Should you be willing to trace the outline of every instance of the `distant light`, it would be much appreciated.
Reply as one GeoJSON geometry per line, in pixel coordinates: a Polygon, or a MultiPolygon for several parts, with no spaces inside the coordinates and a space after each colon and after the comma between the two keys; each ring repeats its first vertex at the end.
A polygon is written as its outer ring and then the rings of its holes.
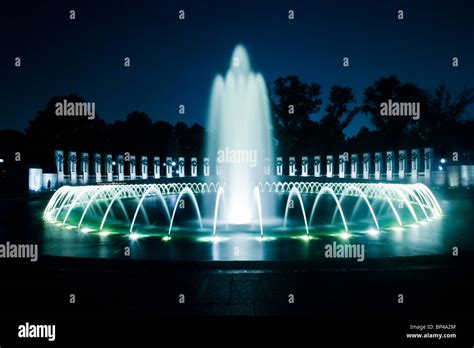
{"type": "Polygon", "coordinates": [[[105,237],[109,235],[111,233],[107,231],[103,231],[99,233],[100,236],[105,237]]]}
{"type": "Polygon", "coordinates": [[[173,161],[172,164],[172,166],[176,166],[176,162],[173,161]]]}
{"type": "Polygon", "coordinates": [[[112,164],[114,166],[117,164],[115,163],[117,162],[113,161],[112,164]]]}
{"type": "Polygon", "coordinates": [[[439,161],[443,164],[447,163],[446,162],[446,159],[443,158],[439,161]]]}
{"type": "Polygon", "coordinates": [[[83,233],[88,233],[92,231],[92,229],[88,228],[82,228],[80,231],[83,233]]]}
{"type": "Polygon", "coordinates": [[[394,226],[396,227],[392,227],[391,229],[397,232],[400,232],[404,230],[403,227],[399,226],[394,226]]]}
{"type": "Polygon", "coordinates": [[[4,163],[4,160],[0,158],[0,163],[4,163]]]}
{"type": "Polygon", "coordinates": [[[167,241],[171,240],[171,237],[167,236],[166,236],[162,238],[163,241],[167,241]]]}
{"type": "Polygon", "coordinates": [[[442,171],[443,169],[443,168],[440,164],[438,167],[439,171],[442,171]]]}

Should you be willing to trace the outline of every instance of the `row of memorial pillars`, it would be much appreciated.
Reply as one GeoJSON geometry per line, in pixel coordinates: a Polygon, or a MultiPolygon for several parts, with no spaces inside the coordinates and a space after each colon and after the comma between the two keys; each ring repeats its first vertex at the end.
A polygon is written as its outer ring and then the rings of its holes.
{"type": "MultiPolygon", "coordinates": [[[[412,149],[409,156],[407,150],[402,150],[398,151],[398,173],[395,172],[397,158],[395,151],[387,151],[385,158],[385,174],[387,180],[393,180],[397,175],[399,179],[405,179],[408,175],[408,161],[410,161],[411,178],[417,178],[421,172],[421,161],[424,160],[423,174],[425,178],[430,178],[432,169],[433,152],[433,148],[425,148],[422,157],[419,149],[412,149]]],[[[372,158],[371,153],[363,153],[361,159],[358,154],[353,154],[349,157],[348,153],[339,155],[337,159],[338,170],[337,177],[342,178],[349,177],[347,168],[350,164],[350,177],[353,179],[359,178],[360,169],[362,169],[362,179],[370,179],[372,174],[375,180],[381,180],[384,168],[384,160],[382,152],[376,152],[372,158]],[[374,160],[373,173],[372,172],[372,160],[374,160]]],[[[331,178],[336,176],[334,171],[335,165],[335,156],[331,155],[326,155],[326,177],[331,178]]],[[[319,177],[323,176],[322,169],[322,161],[321,156],[314,156],[314,176],[319,177]]],[[[301,158],[301,177],[309,176],[309,164],[307,155],[301,158]]],[[[288,168],[288,172],[289,176],[297,176],[296,157],[289,157],[288,168]]],[[[283,176],[283,157],[278,157],[276,161],[276,176],[283,176]]]]}
{"type": "MultiPolygon", "coordinates": [[[[92,173],[89,173],[90,167],[89,153],[81,153],[79,164],[79,172],[82,176],[82,183],[87,185],[91,176],[95,178],[95,182],[112,182],[114,178],[114,164],[116,167],[117,181],[125,181],[124,166],[129,165],[129,180],[137,180],[137,161],[135,155],[117,155],[115,163],[111,154],[106,154],[103,162],[101,153],[92,154],[92,173]],[[106,170],[103,177],[101,169],[106,170]]],[[[370,179],[372,175],[374,179],[381,180],[384,167],[384,161],[382,152],[375,152],[373,159],[370,153],[364,153],[360,158],[358,153],[350,155],[347,153],[339,155],[337,159],[332,155],[326,155],[326,177],[335,177],[335,160],[337,160],[338,170],[337,177],[342,178],[349,177],[347,167],[350,166],[350,178],[358,179],[361,165],[363,179],[370,179]],[[372,159],[374,163],[372,174],[372,159]]],[[[408,157],[408,150],[399,150],[397,159],[395,151],[387,151],[385,158],[385,175],[387,180],[393,180],[396,175],[400,179],[407,178],[408,161],[411,161],[411,178],[419,177],[421,161],[420,149],[412,149],[408,157]],[[398,173],[395,173],[396,160],[398,160],[398,173]]],[[[172,157],[166,157],[165,165],[165,178],[171,178],[175,176],[185,177],[185,157],[179,157],[176,163],[172,157]]],[[[67,173],[70,177],[70,184],[77,184],[78,178],[77,152],[70,151],[67,155],[67,173]]],[[[289,157],[289,176],[300,175],[304,177],[309,176],[309,157],[304,155],[301,159],[301,173],[297,174],[296,157],[289,157]]],[[[63,151],[56,151],[55,156],[59,185],[64,184],[65,180],[64,156],[63,151]]],[[[424,176],[429,178],[432,170],[432,148],[425,148],[423,153],[424,165],[424,176]]],[[[148,179],[148,156],[140,156],[139,177],[144,180],[148,179]]],[[[314,177],[322,177],[322,156],[314,156],[314,177]]],[[[160,157],[153,157],[153,178],[160,179],[160,157]]],[[[198,161],[196,157],[192,157],[190,163],[191,177],[196,177],[198,170],[198,161]]],[[[282,156],[276,158],[276,176],[283,176],[283,168],[284,164],[282,156]]],[[[210,161],[206,156],[203,160],[203,176],[211,176],[210,161]]],[[[264,161],[264,175],[272,175],[271,160],[267,157],[264,161]]],[[[221,168],[218,163],[215,168],[215,175],[221,175],[221,168]]]]}
{"type": "MultiPolygon", "coordinates": [[[[55,153],[55,159],[58,178],[58,184],[61,185],[65,183],[65,174],[70,176],[69,182],[72,186],[78,183],[78,174],[82,175],[82,183],[85,184],[89,183],[91,177],[95,178],[95,182],[112,182],[114,179],[114,166],[116,166],[117,181],[125,181],[125,166],[129,166],[129,176],[130,180],[137,180],[137,157],[133,155],[128,156],[128,161],[124,155],[117,155],[115,163],[111,154],[106,154],[102,160],[102,154],[96,152],[92,156],[92,169],[90,165],[91,160],[88,153],[82,153],[78,162],[76,152],[71,151],[67,153],[67,159],[65,159],[63,151],[57,150],[55,153]],[[67,171],[65,167],[65,161],[67,164],[67,171]],[[102,170],[105,171],[103,176],[102,170]]],[[[185,177],[185,162],[184,157],[179,157],[177,163],[173,161],[171,157],[167,157],[165,165],[166,167],[166,177],[171,179],[176,166],[178,177],[185,177]]],[[[148,156],[140,156],[139,172],[140,178],[144,180],[148,179],[148,156]]],[[[158,180],[161,176],[160,157],[153,157],[153,178],[158,180]]],[[[198,162],[196,156],[191,159],[191,176],[196,178],[198,162]]],[[[204,158],[203,164],[205,177],[210,175],[210,163],[208,158],[204,158]]]]}

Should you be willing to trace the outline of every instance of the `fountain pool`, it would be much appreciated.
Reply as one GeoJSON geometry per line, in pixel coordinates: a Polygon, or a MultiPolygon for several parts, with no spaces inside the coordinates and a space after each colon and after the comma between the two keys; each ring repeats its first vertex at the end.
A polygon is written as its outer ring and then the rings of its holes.
{"type": "Polygon", "coordinates": [[[273,161],[273,142],[270,107],[266,86],[263,77],[252,70],[247,52],[240,44],[234,50],[226,76],[216,75],[211,91],[207,146],[207,155],[217,170],[217,174],[206,177],[199,182],[130,184],[126,183],[86,186],[64,186],[54,193],[43,212],[46,227],[47,253],[63,255],[109,257],[123,257],[123,247],[130,244],[138,251],[133,257],[174,259],[252,260],[316,258],[321,256],[322,247],[335,239],[344,243],[363,243],[374,247],[367,250],[373,256],[398,256],[445,252],[443,243],[428,232],[439,224],[444,211],[429,188],[421,184],[372,183],[350,182],[285,181],[264,172],[264,164],[273,161]]]}

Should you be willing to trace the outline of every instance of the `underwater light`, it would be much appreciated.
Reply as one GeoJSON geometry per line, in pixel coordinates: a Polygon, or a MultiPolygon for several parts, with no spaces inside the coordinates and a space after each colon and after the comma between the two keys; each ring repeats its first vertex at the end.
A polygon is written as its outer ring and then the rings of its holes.
{"type": "Polygon", "coordinates": [[[378,236],[380,233],[380,231],[376,229],[369,229],[366,233],[370,235],[371,236],[378,236]]]}
{"type": "Polygon", "coordinates": [[[100,236],[105,237],[111,234],[109,233],[111,232],[105,231],[101,231],[99,234],[100,236]]]}
{"type": "Polygon", "coordinates": [[[216,243],[224,241],[229,239],[229,238],[214,236],[210,236],[208,237],[202,237],[198,238],[199,241],[204,242],[211,242],[216,243]]]}
{"type": "Polygon", "coordinates": [[[340,238],[341,238],[345,240],[349,239],[351,236],[351,234],[347,232],[342,232],[341,234],[340,232],[340,236],[339,234],[340,238]]]}
{"type": "Polygon", "coordinates": [[[91,229],[89,228],[82,228],[80,231],[83,233],[88,233],[94,230],[91,229]]]}
{"type": "Polygon", "coordinates": [[[171,240],[171,237],[167,236],[166,236],[162,238],[163,241],[167,241],[171,240]]]}
{"type": "Polygon", "coordinates": [[[272,237],[258,236],[260,237],[249,238],[251,241],[251,239],[256,240],[262,242],[269,241],[273,241],[277,239],[276,237],[272,237]]]}
{"type": "Polygon", "coordinates": [[[76,226],[69,225],[65,227],[65,229],[70,230],[74,229],[75,227],[76,226]]]}
{"type": "Polygon", "coordinates": [[[136,240],[140,238],[140,235],[136,233],[131,233],[129,237],[131,240],[136,240]]]}
{"type": "Polygon", "coordinates": [[[403,227],[399,226],[394,226],[396,227],[392,227],[391,230],[398,232],[400,232],[404,230],[403,227]]]}

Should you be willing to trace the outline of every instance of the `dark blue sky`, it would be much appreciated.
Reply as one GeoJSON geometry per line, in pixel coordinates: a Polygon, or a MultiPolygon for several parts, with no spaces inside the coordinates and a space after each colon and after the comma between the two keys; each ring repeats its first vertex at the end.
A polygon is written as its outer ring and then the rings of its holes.
{"type": "MultiPolygon", "coordinates": [[[[305,81],[321,83],[324,98],[333,84],[352,86],[360,102],[364,88],[380,77],[395,73],[403,81],[410,81],[431,90],[444,81],[453,93],[464,87],[473,87],[474,67],[474,1],[385,1],[273,0],[125,1],[107,0],[102,1],[76,1],[12,2],[2,4],[1,19],[0,85],[2,96],[0,103],[0,128],[13,128],[22,130],[51,97],[75,93],[95,102],[98,114],[108,122],[125,118],[128,113],[135,110],[147,112],[153,120],[206,124],[210,86],[216,73],[224,73],[227,69],[234,46],[241,42],[248,49],[254,70],[261,72],[266,80],[272,82],[276,77],[296,74],[305,81]],[[125,55],[132,58],[132,67],[127,69],[122,66],[125,55]],[[452,56],[460,57],[460,68],[451,68],[452,56]],[[13,68],[15,56],[22,57],[22,69],[13,68]],[[340,61],[345,56],[350,58],[351,68],[343,68],[340,61]],[[186,10],[186,21],[177,20],[178,9],[186,10]],[[76,10],[77,19],[71,22],[68,17],[70,8],[76,10]],[[178,115],[178,104],[186,104],[186,115],[178,115]],[[405,20],[397,21],[397,9],[404,9],[405,20]],[[289,9],[295,10],[296,18],[293,22],[287,19],[289,9]]],[[[346,132],[350,135],[369,122],[364,116],[359,116],[346,132]]]]}

